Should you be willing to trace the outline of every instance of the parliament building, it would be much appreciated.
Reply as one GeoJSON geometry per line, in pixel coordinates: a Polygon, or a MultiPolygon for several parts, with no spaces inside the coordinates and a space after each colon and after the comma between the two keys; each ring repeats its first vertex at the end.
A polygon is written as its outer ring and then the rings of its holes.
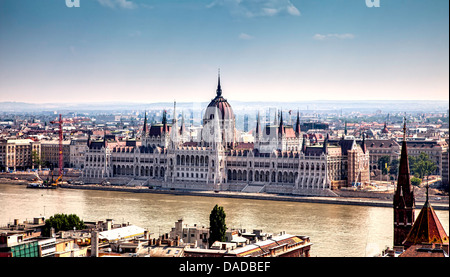
{"type": "Polygon", "coordinates": [[[369,155],[364,139],[358,141],[351,137],[344,137],[332,140],[328,136],[322,144],[311,143],[303,135],[300,129],[300,121],[298,112],[296,123],[292,125],[286,124],[281,112],[280,116],[275,115],[273,123],[262,126],[258,114],[253,143],[245,143],[237,141],[235,125],[235,117],[232,107],[223,96],[219,75],[216,95],[206,108],[202,121],[201,138],[194,142],[187,134],[183,117],[180,122],[177,118],[175,103],[172,122],[168,122],[165,110],[160,124],[148,124],[146,115],[140,140],[121,142],[107,139],[106,134],[102,140],[88,140],[88,149],[85,154],[85,165],[83,171],[84,183],[99,183],[103,182],[133,186],[140,185],[168,189],[225,191],[261,192],[301,195],[335,195],[332,190],[339,187],[350,186],[355,183],[366,183],[370,181],[369,168],[369,155]]]}

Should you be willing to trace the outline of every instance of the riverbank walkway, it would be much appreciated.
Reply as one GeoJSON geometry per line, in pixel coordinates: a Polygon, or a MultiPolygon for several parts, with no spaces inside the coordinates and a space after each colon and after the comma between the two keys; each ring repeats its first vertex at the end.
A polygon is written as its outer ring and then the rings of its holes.
{"type": "MultiPolygon", "coordinates": [[[[301,196],[285,195],[262,193],[223,191],[216,192],[210,191],[175,190],[156,188],[150,188],[142,186],[133,187],[117,186],[111,186],[88,184],[80,185],[66,184],[61,186],[63,188],[114,191],[141,193],[153,193],[179,195],[210,197],[234,198],[260,200],[281,201],[330,204],[367,206],[382,207],[392,207],[392,200],[385,200],[373,198],[334,197],[310,196],[301,196]]],[[[449,210],[448,200],[446,203],[432,203],[434,210],[449,210]]],[[[416,201],[416,208],[419,209],[423,206],[424,202],[422,201],[416,201]]]]}

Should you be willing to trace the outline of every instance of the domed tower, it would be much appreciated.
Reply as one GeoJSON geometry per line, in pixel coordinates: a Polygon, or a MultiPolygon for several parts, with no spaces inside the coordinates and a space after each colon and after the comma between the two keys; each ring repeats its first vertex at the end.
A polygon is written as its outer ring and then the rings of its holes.
{"type": "Polygon", "coordinates": [[[216,112],[219,120],[220,129],[222,133],[222,140],[224,148],[228,148],[232,147],[235,141],[235,116],[230,104],[227,101],[222,95],[222,91],[220,81],[220,72],[219,70],[218,79],[218,84],[216,92],[216,97],[213,99],[211,101],[207,107],[203,119],[203,130],[204,130],[202,135],[205,142],[211,142],[212,136],[214,129],[213,125],[216,112]]]}

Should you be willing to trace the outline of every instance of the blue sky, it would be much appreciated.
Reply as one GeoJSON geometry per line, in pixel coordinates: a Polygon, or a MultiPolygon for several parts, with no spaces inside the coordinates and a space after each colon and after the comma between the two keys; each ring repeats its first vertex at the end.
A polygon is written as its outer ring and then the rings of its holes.
{"type": "Polygon", "coordinates": [[[148,102],[173,101],[208,101],[215,96],[218,69],[220,66],[223,95],[229,100],[293,101],[310,100],[415,100],[419,99],[448,100],[449,84],[449,0],[380,0],[380,7],[368,8],[365,0],[202,0],[195,1],[93,0],[80,0],[80,8],[67,8],[64,0],[0,0],[0,101],[51,102],[92,102],[115,101],[148,102]]]}

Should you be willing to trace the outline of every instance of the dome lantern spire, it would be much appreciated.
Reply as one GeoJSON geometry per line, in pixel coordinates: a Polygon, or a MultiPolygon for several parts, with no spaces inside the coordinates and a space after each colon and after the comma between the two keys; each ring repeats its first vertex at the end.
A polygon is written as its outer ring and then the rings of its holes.
{"type": "Polygon", "coordinates": [[[221,97],[222,93],[222,91],[220,83],[220,67],[218,70],[218,84],[216,92],[217,96],[217,97],[221,97]]]}

